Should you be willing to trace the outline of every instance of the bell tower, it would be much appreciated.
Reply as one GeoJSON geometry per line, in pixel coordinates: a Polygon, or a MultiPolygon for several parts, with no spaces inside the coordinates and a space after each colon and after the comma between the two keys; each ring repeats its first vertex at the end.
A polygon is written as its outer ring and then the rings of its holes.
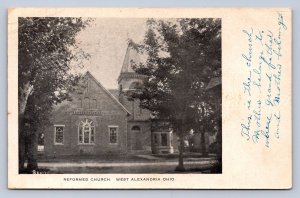
{"type": "Polygon", "coordinates": [[[137,73],[133,70],[132,65],[140,63],[140,58],[138,53],[129,43],[125,55],[120,74],[118,78],[119,92],[119,101],[130,113],[127,124],[128,128],[128,150],[133,152],[138,150],[151,151],[151,129],[150,112],[147,110],[140,107],[140,100],[136,98],[132,98],[131,95],[132,92],[139,87],[143,86],[143,82],[146,76],[137,73]]]}
{"type": "Polygon", "coordinates": [[[145,75],[138,74],[133,70],[132,66],[135,64],[139,64],[140,62],[140,58],[138,52],[129,44],[126,51],[120,74],[118,78],[119,92],[119,100],[131,113],[131,119],[134,120],[142,120],[149,119],[148,113],[145,109],[141,109],[139,105],[139,101],[138,99],[134,99],[130,97],[130,93],[139,87],[143,86],[143,79],[145,79],[145,75]]]}
{"type": "Polygon", "coordinates": [[[133,69],[132,66],[135,64],[139,64],[140,60],[140,58],[137,51],[129,44],[127,48],[122,67],[120,74],[118,78],[119,92],[126,92],[132,90],[133,90],[138,86],[142,85],[143,81],[144,75],[137,74],[133,69]]]}

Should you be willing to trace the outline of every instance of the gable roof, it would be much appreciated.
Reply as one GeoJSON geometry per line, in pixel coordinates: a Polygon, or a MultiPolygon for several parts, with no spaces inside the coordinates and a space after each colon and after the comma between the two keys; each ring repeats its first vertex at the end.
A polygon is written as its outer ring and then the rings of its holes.
{"type": "Polygon", "coordinates": [[[115,96],[110,93],[98,80],[88,71],[82,76],[84,77],[88,75],[89,76],[96,82],[99,87],[103,89],[106,94],[116,103],[119,107],[129,115],[131,114],[118,100],[115,96]]]}
{"type": "Polygon", "coordinates": [[[116,98],[118,98],[119,92],[119,90],[117,89],[109,89],[108,91],[116,98]]]}

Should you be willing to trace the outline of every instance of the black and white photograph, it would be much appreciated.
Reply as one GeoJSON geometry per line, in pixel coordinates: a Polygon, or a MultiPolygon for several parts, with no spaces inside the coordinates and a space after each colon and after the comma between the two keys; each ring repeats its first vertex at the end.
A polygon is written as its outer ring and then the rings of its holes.
{"type": "Polygon", "coordinates": [[[70,17],[18,17],[18,112],[19,122],[18,150],[19,174],[92,174],[115,173],[148,174],[152,173],[165,174],[222,174],[222,109],[221,34],[221,18],[92,18],[70,17]]]}
{"type": "Polygon", "coordinates": [[[292,184],[292,58],[292,12],[289,8],[84,8],[13,8],[8,10],[8,107],[7,112],[8,126],[8,188],[13,189],[292,189],[292,184]]]}

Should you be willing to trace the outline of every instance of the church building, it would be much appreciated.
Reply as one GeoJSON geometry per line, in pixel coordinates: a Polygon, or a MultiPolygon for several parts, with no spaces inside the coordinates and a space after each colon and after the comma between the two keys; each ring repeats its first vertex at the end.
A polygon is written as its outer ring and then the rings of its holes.
{"type": "Polygon", "coordinates": [[[72,93],[71,101],[66,100],[56,106],[52,112],[51,125],[45,130],[44,147],[45,156],[80,155],[114,154],[129,153],[173,153],[177,141],[171,131],[153,128],[150,118],[151,114],[148,110],[140,108],[138,99],[134,99],[130,97],[131,92],[140,86],[143,86],[143,80],[144,76],[135,73],[132,67],[132,62],[139,63],[139,57],[136,51],[128,46],[124,59],[121,71],[118,80],[119,89],[113,90],[107,90],[89,71],[84,75],[72,93]]]}

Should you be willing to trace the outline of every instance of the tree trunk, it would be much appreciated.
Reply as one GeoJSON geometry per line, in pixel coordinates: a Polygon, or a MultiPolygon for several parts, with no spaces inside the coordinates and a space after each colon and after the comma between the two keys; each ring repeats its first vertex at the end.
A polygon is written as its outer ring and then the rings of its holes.
{"type": "Polygon", "coordinates": [[[205,107],[203,103],[201,106],[203,116],[202,114],[202,118],[203,118],[201,129],[201,140],[200,138],[201,150],[202,156],[205,157],[208,155],[206,148],[205,132],[207,129],[207,124],[208,120],[206,118],[205,111],[205,107]]]}
{"type": "Polygon", "coordinates": [[[28,81],[27,83],[22,86],[24,87],[19,88],[19,95],[18,93],[19,97],[18,100],[19,116],[22,115],[24,115],[28,99],[28,98],[32,92],[33,91],[33,87],[28,81]]]}
{"type": "Polygon", "coordinates": [[[183,127],[181,127],[181,131],[179,131],[179,136],[180,142],[179,147],[179,151],[178,166],[176,167],[176,171],[185,171],[183,159],[184,146],[184,142],[183,127]]]}
{"type": "Polygon", "coordinates": [[[19,88],[18,108],[19,112],[18,113],[19,119],[18,136],[19,140],[18,142],[19,150],[18,148],[19,153],[18,158],[19,156],[19,173],[23,173],[24,171],[24,165],[26,157],[25,146],[25,132],[24,130],[25,126],[25,122],[24,120],[25,116],[25,111],[29,95],[32,93],[33,87],[29,82],[25,84],[24,84],[22,88],[19,88]]]}
{"type": "Polygon", "coordinates": [[[217,158],[218,162],[216,172],[218,173],[222,173],[222,132],[221,134],[222,127],[220,125],[222,124],[219,124],[220,128],[217,135],[217,158]]]}
{"type": "Polygon", "coordinates": [[[208,155],[206,147],[206,144],[205,131],[202,131],[201,136],[201,148],[202,156],[205,157],[208,155]]]}
{"type": "Polygon", "coordinates": [[[28,160],[27,169],[29,173],[32,173],[33,171],[38,169],[37,159],[37,155],[38,137],[38,132],[36,130],[32,129],[31,129],[28,135],[28,145],[27,143],[28,149],[28,160]]]}
{"type": "Polygon", "coordinates": [[[18,136],[19,140],[18,142],[19,150],[18,148],[19,153],[18,158],[19,156],[19,174],[22,173],[24,173],[25,169],[24,167],[25,159],[25,133],[23,129],[24,129],[24,114],[22,115],[19,114],[19,129],[18,136]]]}

